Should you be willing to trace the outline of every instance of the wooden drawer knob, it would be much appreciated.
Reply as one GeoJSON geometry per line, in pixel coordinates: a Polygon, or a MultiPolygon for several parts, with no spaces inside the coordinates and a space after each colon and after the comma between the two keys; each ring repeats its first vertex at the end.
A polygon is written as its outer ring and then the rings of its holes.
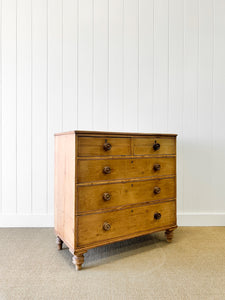
{"type": "Polygon", "coordinates": [[[103,199],[106,201],[109,201],[111,199],[111,195],[109,193],[105,192],[103,195],[103,199]]]}
{"type": "Polygon", "coordinates": [[[103,228],[105,231],[109,231],[111,229],[111,225],[107,222],[104,222],[103,227],[103,228]]]}
{"type": "Polygon", "coordinates": [[[109,166],[105,166],[103,169],[103,173],[108,174],[112,173],[111,172],[111,168],[109,166]]]}
{"type": "Polygon", "coordinates": [[[159,194],[161,191],[160,187],[154,187],[154,192],[155,194],[159,194]]]}
{"type": "Polygon", "coordinates": [[[155,164],[153,168],[154,168],[155,171],[159,171],[161,167],[160,164],[155,164]]]}
{"type": "Polygon", "coordinates": [[[111,144],[106,142],[105,144],[104,142],[103,148],[106,152],[107,151],[111,150],[112,146],[111,144]]]}
{"type": "Polygon", "coordinates": [[[161,217],[161,213],[157,212],[154,214],[154,219],[159,220],[161,217]]]}
{"type": "Polygon", "coordinates": [[[155,143],[153,145],[153,149],[156,151],[160,149],[160,144],[155,141],[155,143]]]}

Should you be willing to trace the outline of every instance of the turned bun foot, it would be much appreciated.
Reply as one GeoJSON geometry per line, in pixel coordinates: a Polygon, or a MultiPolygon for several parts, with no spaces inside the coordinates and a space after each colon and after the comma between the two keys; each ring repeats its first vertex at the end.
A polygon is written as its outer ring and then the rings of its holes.
{"type": "Polygon", "coordinates": [[[83,253],[81,254],[77,254],[73,256],[72,261],[75,266],[77,271],[81,270],[82,269],[82,265],[84,262],[84,257],[83,253]]]}
{"type": "Polygon", "coordinates": [[[62,246],[63,242],[57,235],[56,239],[56,243],[58,246],[58,250],[62,250],[62,246]]]}
{"type": "Polygon", "coordinates": [[[173,234],[174,229],[167,229],[165,232],[166,238],[168,243],[169,241],[169,243],[172,242],[173,234]]]}

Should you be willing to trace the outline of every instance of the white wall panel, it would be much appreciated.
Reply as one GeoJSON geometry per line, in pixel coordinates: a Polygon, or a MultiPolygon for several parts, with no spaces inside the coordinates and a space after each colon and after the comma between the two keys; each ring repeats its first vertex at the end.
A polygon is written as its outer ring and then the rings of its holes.
{"type": "Polygon", "coordinates": [[[62,15],[63,29],[62,36],[63,40],[62,45],[62,59],[63,63],[62,67],[63,69],[62,82],[63,104],[63,131],[69,131],[77,126],[77,36],[78,24],[77,20],[78,12],[78,0],[63,0],[62,15]]]}
{"type": "Polygon", "coordinates": [[[32,146],[32,196],[31,200],[32,212],[34,214],[46,214],[48,207],[48,23],[48,11],[47,2],[44,0],[33,0],[32,3],[32,146]]]}
{"type": "Polygon", "coordinates": [[[214,39],[213,60],[214,62],[213,67],[213,151],[212,155],[213,161],[213,167],[212,172],[213,176],[212,185],[212,190],[213,204],[210,203],[211,210],[217,210],[219,209],[225,211],[224,179],[225,161],[225,115],[225,55],[224,57],[225,47],[225,1],[221,0],[215,0],[213,9],[214,29],[214,39]]]}
{"type": "Polygon", "coordinates": [[[78,129],[88,129],[93,127],[93,65],[93,29],[94,17],[93,8],[94,0],[79,0],[78,7],[79,11],[78,22],[79,20],[78,27],[78,111],[77,109],[78,117],[78,129]]]}
{"type": "Polygon", "coordinates": [[[153,100],[154,68],[154,5],[154,1],[144,0],[139,0],[139,82],[138,105],[138,130],[142,132],[147,132],[152,129],[153,125],[153,100]]]}
{"type": "Polygon", "coordinates": [[[92,27],[93,31],[93,91],[93,128],[96,130],[107,130],[108,126],[108,102],[109,104],[108,94],[109,70],[108,72],[109,64],[108,66],[109,44],[108,34],[109,28],[108,18],[109,8],[109,2],[105,0],[95,0],[93,10],[93,23],[92,27]]]}
{"type": "Polygon", "coordinates": [[[16,0],[3,0],[2,3],[2,214],[17,214],[17,25],[17,9],[16,0]]]}
{"type": "Polygon", "coordinates": [[[124,13],[124,2],[120,0],[109,0],[109,58],[109,90],[108,94],[109,100],[109,120],[108,118],[109,128],[112,130],[119,131],[123,130],[124,101],[124,66],[123,62],[124,56],[124,45],[123,41],[124,25],[124,21],[123,17],[124,13]]]}
{"type": "Polygon", "coordinates": [[[48,209],[48,213],[53,213],[54,183],[54,133],[62,131],[63,127],[63,120],[62,85],[62,34],[63,30],[62,23],[62,0],[48,0],[48,203],[47,205],[48,209]]]}
{"type": "Polygon", "coordinates": [[[215,207],[211,200],[213,196],[212,191],[212,179],[213,175],[212,164],[213,159],[212,154],[212,133],[213,89],[213,82],[212,78],[213,74],[213,0],[199,0],[199,37],[198,41],[199,45],[198,56],[198,95],[197,109],[198,113],[197,128],[197,142],[195,151],[195,155],[198,157],[196,173],[198,180],[197,198],[199,199],[199,204],[200,210],[204,206],[204,202],[209,203],[209,206],[204,210],[211,210],[215,207]],[[205,173],[201,171],[205,169],[205,173]],[[205,186],[209,187],[206,190],[205,186]]]}
{"type": "Polygon", "coordinates": [[[177,196],[179,200],[177,204],[178,211],[182,211],[183,207],[183,188],[182,190],[183,182],[183,136],[182,132],[183,128],[183,116],[184,94],[184,0],[169,0],[169,16],[168,14],[169,21],[169,42],[168,57],[169,61],[168,72],[169,77],[168,96],[168,132],[178,132],[177,147],[177,196]]]}
{"type": "Polygon", "coordinates": [[[124,58],[124,122],[124,131],[136,131],[138,127],[138,103],[139,73],[139,0],[124,0],[124,58]]]}
{"type": "Polygon", "coordinates": [[[31,87],[31,35],[31,0],[21,0],[17,2],[17,212],[20,214],[27,214],[31,213],[31,161],[31,134],[32,128],[31,124],[32,114],[31,87]]]}
{"type": "Polygon", "coordinates": [[[164,131],[165,133],[168,129],[168,63],[169,65],[168,56],[169,39],[168,32],[169,34],[168,4],[168,0],[158,0],[154,2],[154,84],[153,107],[153,123],[152,127],[154,132],[159,132],[164,131]]]}
{"type": "Polygon", "coordinates": [[[196,168],[198,159],[196,156],[197,134],[198,102],[198,82],[199,46],[198,42],[199,30],[199,8],[198,1],[194,0],[185,0],[184,5],[184,95],[183,118],[183,184],[183,194],[184,210],[190,212],[195,206],[195,211],[199,211],[199,203],[196,192],[198,188],[197,185],[198,180],[197,176],[197,172],[193,172],[196,168]]]}
{"type": "Polygon", "coordinates": [[[225,100],[225,34],[225,0],[40,0],[0,0],[2,22],[0,46],[2,84],[0,110],[0,226],[45,226],[53,225],[54,181],[54,133],[76,129],[151,132],[175,132],[179,134],[177,144],[177,186],[179,224],[192,225],[225,225],[225,195],[223,191],[225,162],[225,100]]]}

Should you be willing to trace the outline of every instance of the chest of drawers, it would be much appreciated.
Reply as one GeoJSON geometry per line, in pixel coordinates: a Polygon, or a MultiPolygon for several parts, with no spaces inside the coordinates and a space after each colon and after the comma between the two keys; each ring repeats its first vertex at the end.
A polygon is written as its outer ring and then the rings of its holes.
{"type": "Polygon", "coordinates": [[[62,243],[66,244],[73,255],[73,262],[79,271],[84,261],[84,254],[89,249],[103,245],[159,231],[165,231],[167,241],[171,242],[173,230],[177,227],[176,222],[176,135],[168,134],[150,134],[75,131],[66,133],[55,134],[55,231],[57,238],[58,249],[62,250],[62,243]]]}

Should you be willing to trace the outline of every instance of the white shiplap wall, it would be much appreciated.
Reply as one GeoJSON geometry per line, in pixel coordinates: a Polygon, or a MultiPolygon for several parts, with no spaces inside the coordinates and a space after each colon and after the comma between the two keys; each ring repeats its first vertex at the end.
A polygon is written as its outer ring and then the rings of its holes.
{"type": "Polygon", "coordinates": [[[76,129],[151,132],[178,132],[178,221],[180,225],[225,225],[225,194],[224,190],[225,148],[225,0],[0,0],[1,17],[0,82],[1,80],[0,126],[0,226],[53,226],[53,209],[54,133],[76,129]]]}

